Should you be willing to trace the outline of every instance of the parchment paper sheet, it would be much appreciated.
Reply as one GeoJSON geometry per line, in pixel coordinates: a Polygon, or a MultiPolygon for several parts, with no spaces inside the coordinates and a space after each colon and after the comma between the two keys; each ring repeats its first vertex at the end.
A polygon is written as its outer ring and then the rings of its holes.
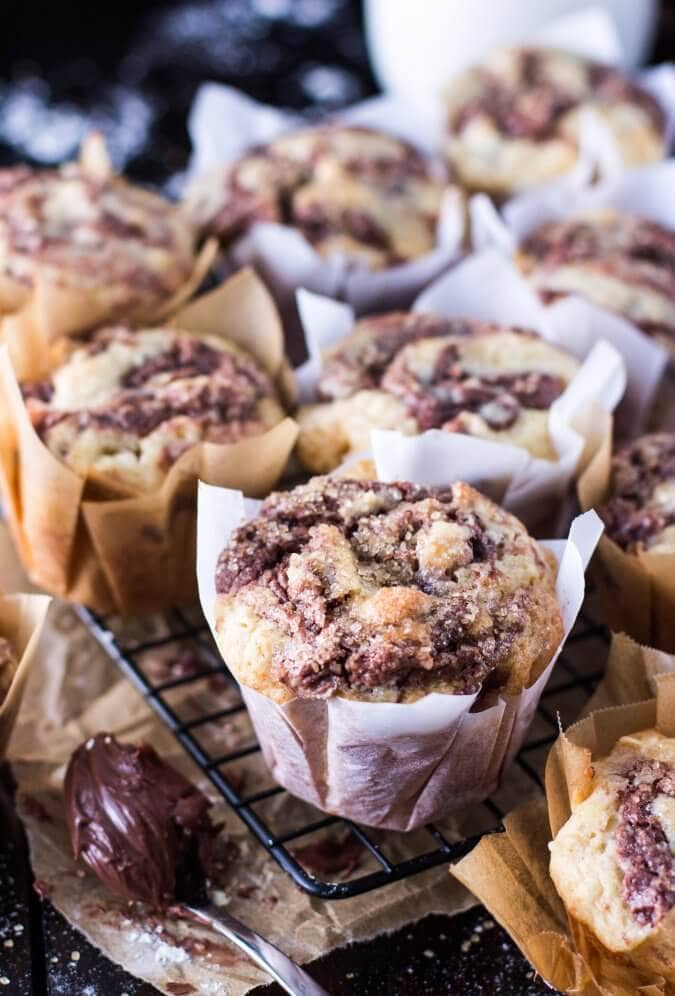
{"type": "MultiPolygon", "coordinates": [[[[592,713],[560,736],[547,761],[546,800],[539,795],[506,817],[506,834],[484,838],[468,856],[452,867],[452,873],[472,891],[509,932],[527,958],[547,982],[561,991],[587,996],[672,996],[672,989],[661,979],[648,976],[610,955],[588,931],[569,918],[548,874],[549,861],[548,842],[571,814],[571,799],[583,798],[591,758],[606,755],[621,736],[657,725],[665,735],[675,735],[675,673],[657,678],[657,698],[635,704],[622,705],[592,713]]],[[[626,647],[615,646],[613,654],[623,654],[626,647]]]]}
{"type": "MultiPolygon", "coordinates": [[[[507,765],[521,745],[541,694],[557,658],[561,645],[544,671],[519,696],[445,695],[433,693],[412,704],[362,702],[333,697],[323,700],[292,699],[281,707],[250,688],[241,688],[267,763],[275,779],[293,793],[322,809],[365,824],[397,830],[409,830],[481,800],[495,790],[507,765]]],[[[200,483],[198,499],[198,582],[202,609],[214,632],[216,561],[232,530],[253,513],[254,507],[239,493],[200,483]]],[[[600,535],[599,519],[593,513],[575,519],[567,542],[553,541],[547,544],[559,560],[557,591],[565,633],[563,642],[572,627],[584,598],[584,570],[600,535]]]]}
{"type": "MultiPolygon", "coordinates": [[[[164,302],[121,307],[112,290],[102,284],[92,289],[57,282],[49,268],[36,274],[32,291],[26,296],[24,290],[17,298],[16,285],[0,276],[0,340],[7,344],[16,370],[20,378],[43,372],[50,345],[60,336],[77,334],[108,321],[124,319],[135,324],[155,324],[175,311],[195,293],[217,256],[217,243],[210,238],[195,255],[194,265],[191,273],[180,287],[164,302]]],[[[85,170],[100,180],[112,178],[113,170],[101,135],[93,132],[84,140],[80,153],[80,163],[85,170]]],[[[124,186],[126,181],[120,177],[114,179],[117,185],[124,186]]]]}
{"type": "MultiPolygon", "coordinates": [[[[557,533],[557,519],[574,475],[612,434],[611,413],[621,399],[626,385],[626,368],[620,353],[606,341],[605,333],[616,319],[582,301],[574,301],[571,314],[559,317],[569,332],[567,348],[584,362],[563,395],[550,406],[549,433],[560,458],[556,462],[531,457],[522,447],[433,429],[412,437],[390,430],[374,430],[371,434],[372,451],[380,480],[410,480],[431,486],[457,479],[466,480],[519,517],[537,535],[557,533]]],[[[525,307],[498,252],[493,251],[469,258],[430,286],[416,301],[413,310],[453,317],[468,317],[528,327],[558,345],[559,339],[542,308],[525,307]]],[[[309,358],[296,372],[301,401],[315,401],[315,386],[321,370],[321,353],[337,343],[353,328],[354,312],[345,304],[302,290],[298,293],[298,309],[302,320],[309,358]]]]}
{"type": "MultiPolygon", "coordinates": [[[[89,736],[105,729],[133,742],[143,739],[214,798],[213,790],[142,699],[93,640],[67,604],[55,603],[44,631],[40,651],[29,674],[23,704],[8,752],[19,787],[19,808],[28,833],[35,879],[43,883],[53,904],[106,955],[166,994],[170,983],[191,984],[200,996],[239,996],[270,980],[225,942],[196,928],[150,913],[145,907],[128,907],[105,890],[83,865],[72,860],[63,811],[61,788],[64,765],[73,749],[89,736]],[[199,950],[199,939],[210,942],[199,950]]],[[[458,912],[475,902],[459,884],[449,887],[445,865],[369,895],[334,903],[322,903],[299,891],[251,837],[230,809],[220,802],[214,813],[215,823],[224,823],[233,851],[232,862],[212,899],[272,940],[297,960],[308,961],[340,945],[400,927],[430,913],[458,912]]],[[[185,718],[233,704],[232,691],[210,679],[171,694],[171,705],[185,718]]],[[[252,731],[245,714],[227,724],[227,737],[217,723],[200,732],[205,747],[217,753],[251,743],[252,731]]],[[[300,826],[311,815],[304,805],[284,795],[259,811],[273,828],[300,826]]],[[[261,762],[250,756],[227,769],[226,775],[252,793],[272,784],[261,762]]],[[[31,587],[14,557],[5,527],[0,522],[0,581],[6,589],[31,587]]],[[[128,641],[163,637],[168,627],[160,616],[125,623],[124,638],[128,641]]],[[[428,838],[413,839],[390,835],[385,851],[394,861],[428,845],[428,838]]],[[[147,653],[142,664],[147,673],[170,675],[168,655],[160,649],[147,653]]],[[[359,857],[358,875],[375,869],[365,851],[359,857]]],[[[448,822],[442,828],[451,839],[464,829],[448,822]]],[[[298,843],[316,843],[317,834],[298,843]]],[[[336,870],[336,882],[344,876],[336,870]]]]}
{"type": "MultiPolygon", "coordinates": [[[[288,418],[261,435],[229,445],[203,443],[189,449],[174,463],[159,492],[142,495],[115,493],[74,472],[50,453],[33,428],[6,348],[0,347],[0,483],[6,514],[30,577],[51,593],[86,604],[102,612],[114,610],[133,615],[195,600],[194,566],[196,481],[198,477],[243,488],[248,494],[267,494],[281,475],[296,438],[296,424],[288,418]]],[[[281,324],[269,293],[252,271],[242,271],[221,287],[193,301],[171,317],[167,323],[184,330],[221,335],[248,350],[276,382],[282,400],[290,401],[291,377],[284,358],[281,324]]]]}

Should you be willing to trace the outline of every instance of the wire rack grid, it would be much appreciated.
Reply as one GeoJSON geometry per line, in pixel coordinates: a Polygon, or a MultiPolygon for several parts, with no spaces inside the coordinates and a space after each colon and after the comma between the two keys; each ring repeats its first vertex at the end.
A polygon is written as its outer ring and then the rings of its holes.
{"type": "MultiPolygon", "coordinates": [[[[235,681],[216,650],[204,619],[181,610],[172,610],[166,617],[166,633],[151,640],[123,639],[116,620],[97,615],[80,606],[78,614],[100,645],[140,692],[200,769],[261,845],[302,890],[321,899],[330,900],[353,897],[463,857],[484,834],[502,831],[503,808],[492,798],[480,804],[485,829],[453,841],[434,824],[425,826],[418,853],[396,861],[387,856],[386,835],[314,809],[315,818],[280,832],[273,831],[268,822],[255,808],[257,804],[286,792],[279,784],[247,795],[223,770],[231,763],[261,751],[257,742],[218,754],[205,747],[198,734],[207,724],[218,723],[224,730],[245,712],[235,681]],[[376,869],[344,881],[327,881],[307,869],[293,852],[292,846],[312,834],[332,826],[353,835],[374,860],[376,869]],[[188,719],[182,718],[169,700],[171,692],[207,678],[226,682],[238,700],[221,709],[207,710],[188,719]],[[142,662],[148,651],[193,646],[205,662],[205,669],[158,680],[149,675],[142,662]]],[[[608,634],[587,612],[582,612],[541,698],[532,732],[516,759],[516,765],[527,778],[529,789],[543,785],[535,758],[542,757],[559,733],[558,704],[571,692],[581,704],[590,695],[601,674],[601,667],[580,667],[581,661],[605,664],[597,658],[599,643],[606,653],[608,634]]]]}

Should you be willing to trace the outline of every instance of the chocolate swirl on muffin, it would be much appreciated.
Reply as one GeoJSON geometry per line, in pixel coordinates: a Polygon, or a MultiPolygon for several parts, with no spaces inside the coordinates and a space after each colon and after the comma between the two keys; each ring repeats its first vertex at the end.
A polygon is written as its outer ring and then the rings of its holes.
{"type": "Polygon", "coordinates": [[[216,625],[220,650],[240,682],[276,700],[338,696],[380,701],[412,701],[432,691],[456,694],[476,693],[485,683],[517,691],[547,665],[563,630],[556,598],[554,560],[527,533],[522,523],[461,482],[445,488],[426,488],[409,484],[318,477],[290,492],[273,494],[263,503],[257,516],[234,532],[219,557],[216,575],[216,625]]]}
{"type": "Polygon", "coordinates": [[[672,552],[675,548],[675,435],[668,433],[656,433],[643,436],[619,449],[612,460],[607,501],[597,510],[605,524],[607,535],[628,553],[653,552],[672,552]]]}
{"type": "Polygon", "coordinates": [[[571,169],[578,156],[580,113],[592,109],[612,134],[627,165],[639,165],[661,159],[665,152],[665,118],[660,105],[647,91],[612,67],[592,62],[568,52],[539,48],[516,48],[499,51],[451,82],[446,93],[448,139],[447,155],[460,180],[469,187],[503,195],[537,185],[571,169]]]}
{"type": "Polygon", "coordinates": [[[531,232],[523,244],[518,257],[519,265],[538,294],[546,303],[568,294],[579,294],[633,322],[646,333],[662,339],[671,349],[675,348],[675,233],[650,220],[611,209],[584,212],[566,220],[548,222],[531,232]]]}
{"type": "Polygon", "coordinates": [[[78,294],[87,293],[107,303],[107,318],[148,319],[190,279],[195,266],[196,231],[182,210],[165,199],[124,181],[107,170],[95,170],[87,161],[67,164],[58,169],[34,169],[24,166],[0,170],[0,311],[13,311],[27,300],[38,279],[78,294]]]}
{"type": "Polygon", "coordinates": [[[300,434],[298,445],[299,458],[312,472],[334,469],[345,456],[369,448],[371,428],[396,429],[409,436],[429,429],[459,432],[524,446],[533,456],[556,459],[548,431],[549,406],[561,395],[579,367],[576,359],[525,330],[467,319],[448,319],[417,313],[393,313],[359,321],[350,335],[324,356],[316,393],[319,404],[302,407],[299,413],[300,434]]]}
{"type": "Polygon", "coordinates": [[[34,428],[54,455],[84,477],[93,474],[135,494],[157,490],[172,466],[186,450],[203,441],[225,445],[266,431],[284,418],[271,378],[245,353],[217,336],[195,335],[166,328],[132,330],[122,326],[97,330],[82,344],[72,346],[70,354],[48,380],[21,385],[34,428]]]}
{"type": "Polygon", "coordinates": [[[406,141],[366,127],[334,125],[298,130],[251,151],[229,167],[198,180],[189,191],[187,201],[190,214],[202,230],[229,242],[248,230],[256,221],[275,222],[295,228],[323,255],[343,253],[363,261],[377,269],[401,263],[430,251],[436,243],[436,228],[446,185],[444,174],[406,141]]]}

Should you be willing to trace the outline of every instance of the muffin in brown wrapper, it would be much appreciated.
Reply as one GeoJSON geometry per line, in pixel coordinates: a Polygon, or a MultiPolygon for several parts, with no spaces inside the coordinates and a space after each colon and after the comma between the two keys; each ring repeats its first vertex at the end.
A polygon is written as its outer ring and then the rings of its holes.
{"type": "MultiPolygon", "coordinates": [[[[557,836],[578,808],[589,800],[614,759],[624,757],[627,748],[650,751],[654,743],[672,742],[675,735],[675,675],[671,673],[655,676],[656,698],[638,703],[616,706],[593,712],[559,737],[548,759],[546,775],[546,801],[541,796],[519,807],[505,821],[506,833],[485,839],[466,857],[452,868],[453,874],[481,900],[508,931],[542,977],[556,989],[585,996],[673,996],[672,947],[675,940],[675,910],[666,913],[642,943],[621,951],[610,951],[591,928],[567,909],[551,879],[549,841],[557,836]]],[[[625,669],[636,664],[635,647],[625,639],[613,645],[614,668],[625,669]]],[[[609,892],[595,903],[601,915],[611,901],[609,892]]],[[[601,840],[616,828],[611,821],[606,831],[604,826],[595,829],[601,840]]],[[[583,871],[562,866],[575,874],[577,884],[585,885],[583,871]]],[[[589,846],[595,847],[596,840],[589,838],[589,846]]]]}
{"type": "MultiPolygon", "coordinates": [[[[598,589],[604,619],[612,630],[625,632],[639,642],[666,651],[675,651],[675,545],[671,547],[667,531],[669,523],[663,518],[662,541],[651,546],[635,540],[637,533],[634,521],[641,508],[641,499],[637,495],[631,505],[626,504],[624,527],[620,508],[608,506],[612,495],[612,476],[613,462],[610,444],[607,438],[578,481],[578,496],[582,508],[608,508],[616,527],[601,538],[592,566],[593,576],[598,589]]],[[[665,494],[658,515],[669,514],[670,500],[665,494]]],[[[643,510],[652,518],[654,512],[649,499],[643,510]]],[[[639,439],[623,449],[628,453],[642,443],[639,439]]],[[[635,467],[637,480],[645,476],[635,467]]],[[[656,437],[640,437],[644,441],[656,437]]]]}
{"type": "Polygon", "coordinates": [[[27,679],[37,651],[39,639],[51,599],[46,595],[11,594],[0,596],[0,760],[4,756],[20,707],[27,679]]]}
{"type": "Polygon", "coordinates": [[[199,485],[198,570],[201,602],[225,660],[237,677],[270,771],[290,792],[324,810],[370,825],[407,831],[490,795],[523,741],[541,693],[584,596],[583,568],[598,536],[598,518],[592,513],[575,522],[569,541],[548,549],[530,538],[521,523],[462,482],[430,489],[408,484],[319,477],[292,492],[272,495],[254,518],[240,524],[246,513],[241,495],[199,485]]]}
{"type": "Polygon", "coordinates": [[[217,244],[212,239],[199,246],[199,234],[181,207],[115,176],[101,136],[92,133],[83,144],[79,161],[67,164],[58,170],[33,170],[22,165],[0,172],[0,256],[3,270],[0,280],[0,337],[8,346],[19,377],[34,376],[44,362],[51,343],[60,336],[78,334],[106,322],[154,323],[172,313],[198,289],[217,255],[217,244]]]}
{"type": "MultiPolygon", "coordinates": [[[[181,450],[158,488],[144,491],[96,470],[80,473],[49,449],[33,423],[6,349],[0,357],[0,480],[7,516],[25,567],[34,583],[61,597],[82,602],[99,611],[137,614],[193,600],[196,594],[194,571],[196,484],[198,479],[241,487],[247,494],[262,495],[273,487],[284,468],[296,436],[296,426],[275,400],[277,415],[270,426],[231,442],[200,441],[181,450]]],[[[222,348],[237,349],[249,365],[256,364],[280,401],[289,401],[292,379],[284,358],[282,334],[277,312],[263,284],[249,271],[241,272],[215,291],[202,296],[172,316],[168,325],[182,333],[223,342],[222,348]]],[[[153,391],[137,391],[144,403],[154,403],[153,391]]],[[[33,371],[39,393],[43,370],[33,371]]],[[[46,416],[60,418],[63,413],[48,411],[46,416]]],[[[86,427],[87,409],[79,407],[86,427]]]]}

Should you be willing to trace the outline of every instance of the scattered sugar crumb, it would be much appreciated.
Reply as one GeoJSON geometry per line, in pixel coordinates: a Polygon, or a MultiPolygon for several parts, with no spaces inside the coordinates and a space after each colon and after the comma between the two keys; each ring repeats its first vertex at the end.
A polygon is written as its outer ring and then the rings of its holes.
{"type": "Polygon", "coordinates": [[[80,959],[80,955],[79,951],[75,950],[73,951],[72,951],[70,956],[70,960],[74,962],[78,962],[80,959]]]}
{"type": "Polygon", "coordinates": [[[425,957],[430,959],[435,957],[435,953],[433,950],[429,949],[425,949],[423,953],[425,957]]]}
{"type": "Polygon", "coordinates": [[[14,941],[10,938],[11,939],[6,939],[3,943],[4,947],[9,949],[14,947],[14,941]]]}

